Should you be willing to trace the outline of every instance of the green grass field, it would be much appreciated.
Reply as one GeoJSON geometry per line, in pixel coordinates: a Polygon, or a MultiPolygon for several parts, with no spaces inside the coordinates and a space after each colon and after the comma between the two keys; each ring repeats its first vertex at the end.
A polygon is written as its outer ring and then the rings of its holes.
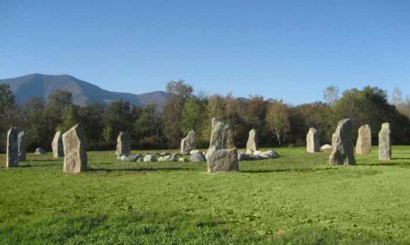
{"type": "MultiPolygon", "coordinates": [[[[276,148],[281,158],[272,160],[240,162],[241,172],[228,174],[207,174],[206,163],[126,163],[117,161],[114,152],[88,152],[90,171],[77,175],[64,174],[62,170],[62,159],[52,159],[51,153],[43,156],[28,155],[28,162],[22,162],[20,168],[12,169],[0,168],[0,244],[227,244],[410,244],[410,146],[394,146],[393,151],[393,160],[387,163],[379,162],[376,147],[369,157],[357,156],[357,166],[328,166],[327,161],[329,153],[306,154],[304,148],[276,148]]],[[[2,164],[5,159],[4,153],[0,158],[2,164]]]]}

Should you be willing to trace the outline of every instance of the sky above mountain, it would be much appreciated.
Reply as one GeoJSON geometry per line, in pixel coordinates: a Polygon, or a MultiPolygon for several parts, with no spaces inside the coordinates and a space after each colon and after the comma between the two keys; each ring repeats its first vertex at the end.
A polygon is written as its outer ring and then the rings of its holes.
{"type": "Polygon", "coordinates": [[[363,87],[367,85],[377,86],[391,93],[395,87],[401,88],[404,96],[410,95],[410,7],[410,1],[361,0],[331,1],[327,0],[303,1],[212,1],[179,0],[167,1],[111,1],[49,0],[27,1],[1,0],[0,5],[0,78],[16,77],[32,73],[59,74],[69,74],[91,82],[107,90],[137,93],[164,90],[168,81],[182,79],[193,86],[196,91],[225,94],[231,92],[236,96],[262,95],[266,98],[282,99],[290,103],[297,104],[322,100],[322,91],[329,85],[338,86],[340,90],[363,87]]]}

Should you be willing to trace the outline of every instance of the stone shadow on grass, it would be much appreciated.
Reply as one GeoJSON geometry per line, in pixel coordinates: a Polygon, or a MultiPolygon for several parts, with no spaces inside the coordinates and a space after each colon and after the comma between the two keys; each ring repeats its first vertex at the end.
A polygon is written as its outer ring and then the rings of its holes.
{"type": "Polygon", "coordinates": [[[51,162],[56,161],[63,160],[63,158],[58,159],[56,158],[46,158],[44,159],[30,159],[26,161],[22,161],[25,162],[51,162]]]}
{"type": "Polygon", "coordinates": [[[168,167],[150,168],[144,167],[138,168],[132,167],[134,168],[98,168],[90,167],[88,171],[91,172],[137,172],[144,172],[153,171],[151,172],[160,171],[198,171],[198,169],[187,168],[175,167],[168,167]]]}
{"type": "Polygon", "coordinates": [[[60,167],[64,164],[61,162],[56,161],[53,163],[49,162],[51,161],[46,161],[46,163],[41,163],[44,161],[24,161],[19,163],[21,168],[33,168],[50,167],[60,167]]]}
{"type": "Polygon", "coordinates": [[[44,167],[48,167],[57,166],[61,167],[62,165],[61,163],[57,163],[51,164],[52,163],[44,164],[33,164],[35,165],[28,163],[30,162],[25,162],[24,166],[22,163],[20,166],[22,168],[31,168],[44,167]]]}
{"type": "Polygon", "coordinates": [[[331,167],[333,168],[297,168],[291,169],[293,168],[277,169],[270,169],[252,170],[241,170],[238,172],[247,173],[265,173],[284,172],[313,172],[327,170],[338,170],[338,168],[331,167]]]}
{"type": "Polygon", "coordinates": [[[379,163],[373,164],[363,165],[361,166],[366,166],[383,167],[393,167],[406,168],[410,168],[410,163],[406,162],[406,163],[388,162],[383,162],[385,163],[379,163]]]}

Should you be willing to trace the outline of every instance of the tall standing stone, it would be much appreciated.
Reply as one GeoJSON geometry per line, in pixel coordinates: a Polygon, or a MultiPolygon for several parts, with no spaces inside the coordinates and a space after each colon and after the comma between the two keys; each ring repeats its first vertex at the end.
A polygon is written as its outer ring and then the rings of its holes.
{"type": "Polygon", "coordinates": [[[378,135],[379,141],[379,160],[386,161],[392,160],[391,159],[391,139],[390,132],[391,134],[390,128],[390,124],[388,123],[383,123],[380,131],[378,135]]]}
{"type": "Polygon", "coordinates": [[[257,133],[255,129],[253,129],[249,131],[249,134],[248,139],[246,145],[247,150],[246,151],[247,154],[254,154],[252,153],[258,150],[258,137],[257,133]]]}
{"type": "Polygon", "coordinates": [[[362,125],[358,130],[358,136],[356,144],[356,153],[359,154],[368,155],[371,151],[372,144],[371,141],[371,128],[366,124],[367,125],[362,125]]]}
{"type": "Polygon", "coordinates": [[[313,127],[309,129],[309,130],[306,137],[306,149],[308,153],[310,153],[319,152],[320,150],[319,140],[319,136],[317,130],[313,127]]]}
{"type": "Polygon", "coordinates": [[[130,137],[128,133],[126,132],[120,132],[120,133],[117,138],[117,142],[116,151],[117,156],[125,156],[130,155],[131,151],[131,146],[130,137]]]}
{"type": "Polygon", "coordinates": [[[26,161],[26,144],[25,133],[26,132],[22,131],[18,133],[18,160],[21,161],[26,161]]]}
{"type": "Polygon", "coordinates": [[[233,134],[229,126],[228,126],[214,118],[212,120],[212,130],[210,140],[210,145],[206,155],[208,170],[209,173],[218,172],[222,172],[239,171],[239,167],[237,149],[234,144],[233,134]]]}
{"type": "Polygon", "coordinates": [[[333,147],[333,146],[337,144],[337,137],[335,133],[333,133],[332,136],[332,149],[333,147]]]}
{"type": "Polygon", "coordinates": [[[53,139],[52,144],[53,157],[56,158],[64,157],[64,153],[63,142],[62,135],[61,131],[57,131],[53,139]]]}
{"type": "Polygon", "coordinates": [[[181,150],[181,154],[189,154],[191,150],[193,150],[196,148],[195,137],[196,136],[194,131],[192,130],[191,130],[186,137],[181,140],[181,145],[180,143],[181,150]]]}
{"type": "Polygon", "coordinates": [[[87,155],[85,147],[84,132],[80,124],[76,124],[76,125],[63,134],[64,158],[64,165],[63,170],[67,173],[78,173],[88,170],[87,155]]]}
{"type": "Polygon", "coordinates": [[[354,155],[354,149],[352,139],[352,130],[353,126],[350,119],[343,119],[339,121],[339,122],[336,130],[332,139],[332,152],[329,158],[329,164],[342,165],[346,162],[349,165],[355,165],[356,163],[354,155]]]}
{"type": "Polygon", "coordinates": [[[18,129],[15,127],[11,128],[10,128],[7,134],[7,150],[6,168],[17,167],[19,167],[18,154],[18,129]]]}

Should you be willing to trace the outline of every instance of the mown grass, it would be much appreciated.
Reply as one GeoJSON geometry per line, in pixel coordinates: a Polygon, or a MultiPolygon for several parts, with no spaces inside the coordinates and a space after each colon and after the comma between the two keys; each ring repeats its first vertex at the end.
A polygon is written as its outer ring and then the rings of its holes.
{"type": "MultiPolygon", "coordinates": [[[[376,147],[369,157],[357,156],[358,166],[328,166],[327,161],[329,152],[306,154],[303,148],[280,148],[276,151],[282,156],[278,159],[240,163],[241,172],[230,174],[207,174],[205,163],[126,163],[116,161],[114,152],[88,152],[91,171],[78,175],[70,175],[62,173],[62,159],[52,159],[51,154],[43,156],[28,155],[28,162],[21,163],[22,167],[14,169],[0,168],[0,244],[91,244],[258,244],[410,244],[410,146],[394,146],[393,151],[393,160],[387,163],[379,162],[376,147]]],[[[0,155],[0,162],[4,161],[4,155],[0,155]]]]}

